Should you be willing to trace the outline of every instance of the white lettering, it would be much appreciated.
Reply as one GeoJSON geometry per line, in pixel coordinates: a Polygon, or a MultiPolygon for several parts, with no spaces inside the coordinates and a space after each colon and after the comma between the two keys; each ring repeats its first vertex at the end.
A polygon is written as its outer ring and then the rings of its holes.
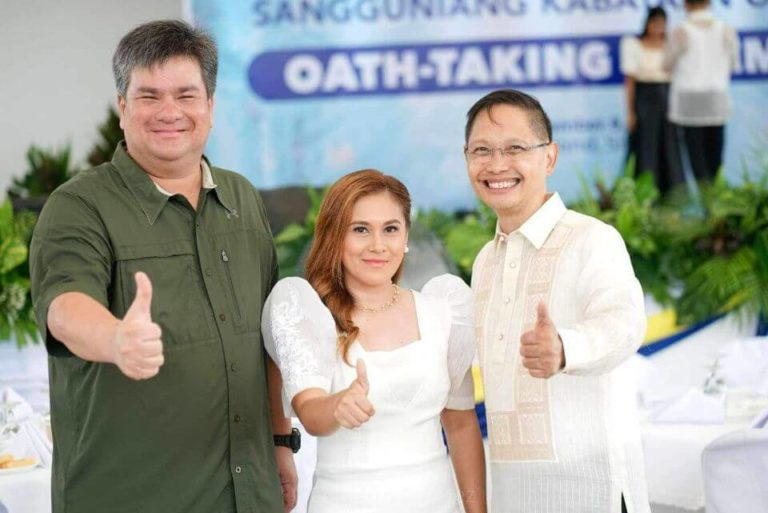
{"type": "Polygon", "coordinates": [[[342,89],[347,91],[354,92],[359,90],[359,83],[354,69],[346,54],[340,53],[332,55],[329,60],[322,88],[324,92],[331,92],[342,89]]]}
{"type": "Polygon", "coordinates": [[[418,63],[417,52],[408,50],[410,51],[403,51],[400,57],[397,52],[386,52],[384,56],[383,73],[383,77],[384,87],[388,89],[397,89],[402,81],[403,88],[414,89],[418,87],[418,63]]]}
{"type": "Polygon", "coordinates": [[[315,92],[319,87],[322,80],[323,70],[322,64],[316,57],[308,55],[298,55],[289,60],[284,69],[284,81],[289,89],[298,94],[309,94],[315,92]]]}
{"type": "Polygon", "coordinates": [[[541,56],[540,47],[536,45],[530,45],[525,48],[526,77],[529,82],[537,82],[541,80],[541,56]]]}
{"type": "Polygon", "coordinates": [[[753,74],[764,73],[768,73],[768,38],[764,47],[759,37],[745,37],[743,40],[743,50],[744,66],[746,73],[753,74]]]}
{"type": "Polygon", "coordinates": [[[490,76],[486,61],[482,52],[479,48],[471,47],[467,47],[464,51],[457,67],[455,81],[456,86],[463,86],[472,83],[483,85],[488,84],[490,80],[490,76]]]}
{"type": "Polygon", "coordinates": [[[548,44],[544,45],[544,78],[546,81],[569,80],[574,80],[577,78],[576,61],[576,46],[570,42],[566,44],[548,44]]]}
{"type": "Polygon", "coordinates": [[[360,74],[360,82],[364,90],[375,90],[378,86],[378,70],[382,63],[382,57],[380,53],[376,52],[359,52],[354,54],[352,60],[359,70],[360,74]]]}
{"type": "Polygon", "coordinates": [[[426,58],[435,65],[436,73],[435,81],[438,86],[445,87],[451,84],[452,69],[454,64],[458,58],[458,52],[456,48],[436,48],[429,51],[426,58]]]}
{"type": "Polygon", "coordinates": [[[579,69],[582,75],[591,80],[601,80],[610,77],[611,73],[611,63],[608,45],[603,42],[597,41],[593,41],[585,44],[580,48],[579,59],[579,69]]]}
{"type": "MultiPolygon", "coordinates": [[[[523,50],[522,46],[510,46],[506,47],[498,46],[493,46],[490,50],[490,60],[494,83],[519,82],[524,82],[525,78],[523,69],[520,67],[519,62],[522,56],[523,50]]],[[[531,64],[525,63],[529,66],[531,64]]]]}

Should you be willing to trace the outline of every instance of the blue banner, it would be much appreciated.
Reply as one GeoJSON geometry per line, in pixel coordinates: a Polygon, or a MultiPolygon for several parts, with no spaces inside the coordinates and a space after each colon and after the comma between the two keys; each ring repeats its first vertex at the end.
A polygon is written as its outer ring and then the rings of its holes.
{"type": "MultiPolygon", "coordinates": [[[[466,179],[462,148],[466,110],[482,95],[496,88],[520,88],[538,97],[552,118],[555,138],[561,148],[557,171],[550,180],[550,188],[560,191],[567,201],[580,193],[579,175],[611,177],[621,171],[626,154],[625,112],[623,78],[619,70],[619,43],[622,36],[638,33],[648,6],[660,3],[639,0],[231,0],[189,0],[189,17],[212,32],[220,47],[220,69],[215,108],[215,126],[206,152],[216,164],[245,173],[257,187],[271,188],[289,185],[323,185],[354,169],[372,167],[400,177],[411,190],[416,206],[447,209],[472,208],[476,202],[466,179]]],[[[738,181],[745,168],[762,172],[754,164],[756,156],[766,159],[768,86],[768,0],[721,0],[713,5],[717,15],[738,29],[741,42],[741,59],[731,87],[733,114],[727,126],[725,166],[728,177],[738,181]]],[[[683,19],[682,0],[661,2],[668,11],[670,29],[683,19]]]]}

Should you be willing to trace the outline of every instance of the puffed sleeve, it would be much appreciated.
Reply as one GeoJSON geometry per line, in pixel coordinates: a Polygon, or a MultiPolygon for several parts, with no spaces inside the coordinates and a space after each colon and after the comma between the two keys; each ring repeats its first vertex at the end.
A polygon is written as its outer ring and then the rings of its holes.
{"type": "Polygon", "coordinates": [[[421,290],[424,295],[436,298],[445,306],[445,322],[450,324],[447,355],[449,376],[451,384],[448,400],[445,408],[457,410],[466,410],[474,408],[474,386],[471,368],[476,349],[474,338],[472,295],[471,290],[464,281],[454,275],[444,274],[431,279],[421,290]]]}
{"type": "Polygon", "coordinates": [[[290,277],[279,281],[272,290],[264,306],[262,317],[262,331],[266,350],[281,371],[283,383],[283,407],[287,415],[295,416],[290,403],[298,393],[309,388],[319,388],[329,393],[336,357],[336,333],[335,324],[330,312],[325,306],[309,283],[301,278],[290,277]]]}
{"type": "Polygon", "coordinates": [[[639,69],[641,55],[640,54],[641,50],[639,40],[635,37],[626,36],[621,39],[620,44],[620,69],[623,75],[627,75],[632,76],[636,75],[639,69]]]}

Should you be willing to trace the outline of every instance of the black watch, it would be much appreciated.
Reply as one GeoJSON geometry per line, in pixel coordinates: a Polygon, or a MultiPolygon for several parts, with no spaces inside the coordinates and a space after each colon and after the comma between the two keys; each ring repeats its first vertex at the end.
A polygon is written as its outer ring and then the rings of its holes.
{"type": "Polygon", "coordinates": [[[301,446],[301,438],[300,431],[296,428],[292,428],[291,433],[287,435],[273,435],[274,444],[277,446],[282,446],[290,448],[294,454],[298,452],[301,446]]]}

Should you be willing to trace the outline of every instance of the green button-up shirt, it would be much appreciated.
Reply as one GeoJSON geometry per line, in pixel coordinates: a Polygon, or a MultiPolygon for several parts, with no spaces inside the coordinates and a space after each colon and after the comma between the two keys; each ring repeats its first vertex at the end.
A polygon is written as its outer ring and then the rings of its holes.
{"type": "Polygon", "coordinates": [[[49,354],[51,409],[54,449],[52,493],[54,513],[98,513],[147,512],[170,513],[282,512],[280,486],[275,463],[260,325],[262,305],[276,276],[276,256],[261,198],[251,184],[240,175],[211,166],[214,187],[202,189],[196,211],[182,195],[164,195],[120,144],[111,162],[79,173],[50,196],[40,216],[31,245],[32,291],[39,325],[45,332],[49,354]],[[144,271],[153,284],[152,320],[161,326],[165,362],[156,377],[142,381],[129,380],[115,365],[85,361],[75,356],[46,330],[47,311],[52,299],[65,292],[87,293],[121,319],[135,297],[135,272],[144,271]]]}

